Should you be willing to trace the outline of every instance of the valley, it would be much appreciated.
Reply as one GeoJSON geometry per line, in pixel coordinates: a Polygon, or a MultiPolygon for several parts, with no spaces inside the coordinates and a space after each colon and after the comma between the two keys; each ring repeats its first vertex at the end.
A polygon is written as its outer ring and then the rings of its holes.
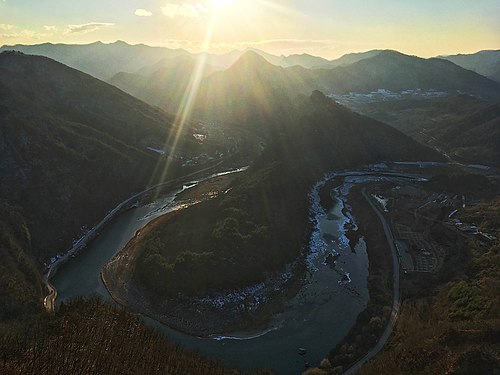
{"type": "MultiPolygon", "coordinates": [[[[349,172],[334,173],[324,178],[311,193],[311,206],[314,228],[304,260],[307,270],[307,276],[301,279],[298,292],[294,292],[283,299],[283,304],[278,312],[264,308],[262,314],[273,314],[265,320],[258,320],[258,313],[253,315],[254,322],[234,329],[236,333],[217,335],[217,328],[211,327],[212,331],[193,331],[193,324],[188,322],[200,322],[196,314],[192,315],[195,304],[201,304],[195,309],[209,319],[211,325],[221,320],[213,314],[221,314],[227,319],[229,313],[234,310],[231,303],[222,301],[230,296],[216,295],[220,304],[215,311],[207,310],[205,303],[212,303],[212,297],[188,301],[175,307],[168,315],[158,315],[143,298],[147,293],[137,293],[124,286],[124,280],[114,280],[117,266],[121,264],[133,264],[133,256],[130,252],[132,246],[137,246],[138,237],[147,236],[156,226],[173,219],[166,212],[198,203],[202,196],[213,198],[217,190],[223,192],[228,181],[226,175],[213,181],[209,179],[206,187],[202,184],[197,187],[183,188],[176,199],[174,195],[168,195],[170,204],[162,201],[153,205],[146,203],[145,209],[154,213],[154,217],[143,213],[134,214],[139,220],[140,226],[145,225],[144,216],[150,219],[163,215],[139,231],[131,227],[130,236],[136,235],[121,252],[122,244],[107,254],[108,259],[102,259],[95,269],[93,277],[80,267],[89,267],[84,259],[68,266],[56,279],[55,284],[64,291],[61,300],[88,295],[91,290],[97,291],[103,298],[108,299],[110,290],[113,299],[119,303],[163,322],[169,326],[198,336],[202,333],[206,338],[192,338],[160,325],[154,324],[164,330],[170,338],[186,346],[235,364],[245,369],[254,369],[260,367],[271,367],[278,370],[282,373],[297,372],[308,363],[319,363],[327,346],[334,347],[334,342],[327,344],[321,340],[314,346],[308,346],[306,355],[302,357],[296,354],[295,349],[303,342],[312,342],[307,338],[308,332],[317,338],[316,326],[325,334],[330,326],[333,331],[327,337],[338,340],[338,346],[346,345],[342,336],[338,336],[340,325],[345,333],[349,332],[354,323],[351,319],[350,326],[343,323],[346,316],[353,316],[344,311],[349,294],[353,298],[354,306],[365,309],[367,302],[371,318],[370,323],[366,328],[358,322],[355,327],[355,331],[363,329],[366,337],[366,329],[372,332],[373,341],[367,341],[358,348],[358,343],[350,343],[355,349],[351,356],[344,355],[345,358],[356,358],[353,354],[369,349],[365,345],[379,341],[378,351],[390,335],[392,328],[384,334],[384,339],[378,340],[378,335],[382,335],[388,317],[387,312],[391,300],[382,281],[374,281],[375,275],[380,272],[388,276],[392,273],[385,271],[379,260],[369,265],[371,283],[367,285],[368,265],[367,252],[372,261],[375,255],[370,247],[370,232],[365,233],[358,223],[360,219],[352,215],[359,211],[356,200],[349,195],[350,190],[356,191],[353,195],[371,201],[370,209],[387,218],[391,224],[387,224],[394,232],[394,238],[390,237],[393,244],[394,257],[392,262],[390,252],[385,245],[378,245],[382,257],[388,265],[392,264],[402,268],[401,282],[406,285],[406,279],[425,278],[423,272],[440,275],[441,269],[426,270],[412,269],[407,264],[418,264],[419,254],[426,253],[427,249],[417,249],[405,237],[401,238],[399,230],[401,220],[417,220],[421,221],[432,220],[438,222],[439,219],[427,219],[431,212],[440,212],[444,226],[449,225],[445,218],[456,209],[462,208],[462,199],[446,203],[446,197],[436,201],[431,199],[438,196],[437,191],[443,196],[442,189],[446,189],[446,181],[439,181],[444,173],[466,173],[463,178],[471,180],[477,179],[484,174],[474,175],[474,170],[464,170],[460,167],[436,163],[398,163],[390,165],[383,164],[349,172]],[[325,182],[341,177],[344,183],[332,189],[333,206],[321,208],[320,201],[320,193],[325,187],[325,182]],[[427,212],[421,212],[418,217],[404,206],[408,197],[424,192],[429,198],[424,198],[427,212]],[[267,347],[282,346],[283,356],[290,358],[286,367],[266,359],[267,347]],[[93,286],[89,289],[85,280],[100,280],[98,275],[102,266],[117,251],[121,251],[105,266],[103,280],[107,280],[106,290],[99,281],[99,287],[93,286]],[[306,324],[296,342],[290,340],[289,329],[296,330],[289,322],[297,322],[303,320],[312,322],[306,324]],[[251,349],[255,354],[248,363],[235,353],[251,349]],[[383,206],[373,198],[382,196],[390,203],[383,206]],[[361,302],[362,295],[368,296],[366,286],[370,285],[370,301],[361,302]],[[349,229],[354,226],[358,240],[353,240],[349,233],[349,229]],[[327,320],[319,320],[322,309],[329,312],[327,320]],[[343,301],[343,309],[336,312],[338,303],[339,298],[343,301]],[[289,344],[276,344],[282,335],[289,344]],[[373,324],[375,314],[380,314],[378,326],[373,324]],[[336,260],[332,263],[327,260],[332,256],[336,260]],[[428,202],[434,202],[435,207],[429,207],[428,202]],[[365,257],[364,267],[359,257],[365,257]],[[160,212],[154,207],[163,207],[160,212]],[[188,329],[184,326],[179,324],[189,324],[188,329]],[[401,219],[402,214],[408,219],[401,219]],[[364,187],[370,189],[366,193],[364,187]],[[298,318],[304,314],[305,318],[298,318]],[[113,280],[110,285],[109,278],[113,280]],[[441,211],[446,207],[446,212],[441,211]]],[[[473,202],[491,197],[498,193],[493,184],[489,187],[475,190],[471,187],[461,191],[468,194],[467,201],[473,202]]],[[[99,249],[101,242],[108,243],[117,232],[110,228],[110,234],[104,232],[99,240],[85,251],[103,254],[99,249]]],[[[237,304],[243,304],[263,298],[260,290],[256,288],[237,304]]],[[[344,369],[349,362],[338,356],[329,358],[333,368],[338,368],[339,363],[344,369]]],[[[434,245],[435,240],[431,237],[429,246],[449,247],[450,241],[444,246],[441,239],[434,245]]],[[[393,328],[399,307],[396,307],[391,323],[393,328]]],[[[455,256],[449,254],[450,250],[443,250],[447,259],[455,256]]],[[[245,321],[243,315],[236,320],[241,324],[245,321]]],[[[135,221],[128,218],[123,220],[124,224],[135,221]]],[[[458,192],[456,188],[447,194],[454,194],[458,192]]],[[[421,205],[418,201],[411,200],[412,204],[421,205]]],[[[399,280],[400,276],[393,274],[394,280],[399,280]]],[[[279,292],[287,294],[281,286],[279,292]]],[[[234,290],[233,295],[244,292],[234,290]]],[[[399,298],[393,302],[399,306],[399,298]]],[[[394,286],[394,290],[399,292],[399,287],[394,286]]],[[[445,232],[454,230],[442,228],[445,232]]],[[[347,340],[352,337],[350,332],[347,340]]],[[[416,224],[409,224],[414,228],[416,224]]]]}
{"type": "Polygon", "coordinates": [[[389,49],[376,49],[331,60],[307,54],[275,55],[252,47],[225,54],[199,53],[118,41],[113,43],[16,45],[0,47],[0,335],[0,373],[190,374],[319,375],[402,373],[495,374],[500,371],[498,269],[500,170],[500,84],[497,78],[498,51],[423,58],[389,49]]]}

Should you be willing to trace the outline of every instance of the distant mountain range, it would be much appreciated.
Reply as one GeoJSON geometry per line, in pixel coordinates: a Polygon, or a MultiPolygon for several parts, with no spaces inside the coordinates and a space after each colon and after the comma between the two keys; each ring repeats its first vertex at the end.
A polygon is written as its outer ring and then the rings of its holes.
{"type": "MultiPolygon", "coordinates": [[[[13,50],[29,54],[46,56],[101,79],[106,80],[121,72],[139,73],[142,68],[157,64],[160,60],[173,58],[181,56],[190,56],[195,59],[203,56],[208,64],[222,70],[229,67],[238,60],[245,51],[234,51],[220,55],[206,53],[192,54],[182,49],[171,49],[163,47],[153,47],[142,44],[131,45],[121,41],[108,44],[97,42],[85,45],[74,45],[46,43],[37,45],[25,45],[1,46],[0,52],[4,51],[13,50]]],[[[329,65],[329,61],[320,57],[308,55],[275,56],[256,49],[248,49],[258,53],[271,63],[285,67],[299,65],[308,68],[318,66],[329,65]]]]}
{"type": "MultiPolygon", "coordinates": [[[[250,51],[256,52],[272,64],[283,67],[301,66],[308,69],[329,69],[337,67],[350,65],[359,61],[375,57],[387,50],[373,50],[365,52],[347,54],[337,59],[329,60],[307,54],[295,54],[288,56],[278,56],[253,48],[242,51],[235,50],[225,54],[218,55],[207,53],[194,54],[182,49],[171,49],[163,47],[153,47],[142,44],[131,45],[121,41],[108,44],[97,42],[85,45],[74,45],[46,43],[37,45],[5,45],[0,48],[0,52],[8,50],[14,50],[29,54],[46,56],[101,79],[107,80],[120,72],[144,74],[143,67],[154,67],[160,60],[174,58],[180,56],[190,56],[196,59],[202,56],[206,59],[206,63],[219,70],[227,69],[239,59],[245,52],[250,51]]],[[[446,59],[466,69],[472,70],[491,79],[499,80],[499,59],[500,50],[488,50],[469,55],[436,56],[437,58],[446,59]]]]}
{"type": "Polygon", "coordinates": [[[324,69],[314,71],[320,82],[328,87],[334,93],[344,94],[351,92],[359,92],[363,93],[376,91],[382,89],[398,92],[415,89],[444,91],[450,93],[468,93],[495,101],[500,98],[500,84],[490,80],[478,74],[462,68],[448,61],[435,58],[427,59],[406,55],[395,51],[387,50],[378,53],[371,57],[365,58],[349,65],[338,67],[330,70],[324,69]]]}
{"type": "Polygon", "coordinates": [[[106,44],[100,42],[84,45],[71,45],[46,43],[38,45],[26,45],[4,46],[0,48],[0,52],[10,50],[14,50],[28,54],[45,56],[65,64],[100,79],[107,79],[120,72],[134,72],[145,66],[153,64],[164,58],[170,58],[182,55],[188,55],[188,51],[146,46],[141,44],[133,46],[121,41],[114,42],[116,43],[106,44]]]}
{"type": "Polygon", "coordinates": [[[317,64],[311,67],[313,68],[333,68],[341,66],[346,66],[357,62],[366,59],[373,57],[379,54],[385,50],[371,50],[371,51],[356,53],[352,53],[346,54],[339,58],[334,60],[322,62],[321,64],[317,64]]]}
{"type": "MultiPolygon", "coordinates": [[[[252,123],[256,130],[263,129],[269,119],[266,114],[271,111],[287,113],[291,103],[299,94],[308,95],[316,89],[328,94],[370,93],[381,89],[396,92],[413,90],[445,92],[449,95],[466,94],[494,102],[500,100],[500,84],[468,69],[463,68],[447,60],[435,58],[425,59],[388,50],[378,50],[345,55],[339,59],[330,61],[309,55],[275,56],[256,50],[236,51],[223,55],[200,54],[194,55],[182,50],[172,50],[141,45],[131,46],[121,41],[111,44],[95,43],[83,46],[50,45],[22,46],[15,47],[30,52],[58,55],[69,64],[81,66],[105,76],[113,71],[121,70],[107,81],[149,104],[156,106],[171,113],[177,113],[188,93],[195,70],[200,64],[200,59],[204,60],[203,68],[200,72],[200,82],[195,100],[191,102],[195,118],[214,121],[232,126],[244,123],[252,123]]],[[[482,66],[493,66],[498,51],[486,51],[473,55],[476,62],[483,61],[482,66]]]]}
{"type": "Polygon", "coordinates": [[[497,82],[500,82],[500,50],[486,50],[471,54],[463,54],[444,56],[440,56],[440,58],[448,60],[462,67],[476,72],[497,82]]]}
{"type": "MultiPolygon", "coordinates": [[[[275,101],[274,91],[285,92],[289,98],[319,90],[329,94],[368,93],[382,89],[398,92],[406,90],[425,90],[443,91],[450,94],[466,93],[494,101],[500,99],[500,85],[474,72],[462,68],[448,61],[439,59],[425,59],[406,55],[393,51],[382,51],[345,57],[344,62],[355,61],[348,65],[342,65],[332,68],[309,69],[299,66],[284,68],[272,64],[255,51],[247,51],[228,69],[219,71],[211,65],[206,66],[196,102],[197,114],[200,118],[214,117],[233,122],[243,121],[249,115],[255,117],[265,108],[281,108],[275,101]]],[[[169,68],[159,68],[154,73],[152,67],[142,69],[140,73],[121,73],[113,77],[109,82],[137,97],[171,112],[176,112],[186,91],[196,63],[184,57],[165,60],[160,64],[169,68]]]]}

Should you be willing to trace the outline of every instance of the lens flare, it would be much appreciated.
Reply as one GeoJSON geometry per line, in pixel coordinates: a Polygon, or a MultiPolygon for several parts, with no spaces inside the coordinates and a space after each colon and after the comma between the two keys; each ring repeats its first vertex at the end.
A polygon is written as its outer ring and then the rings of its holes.
{"type": "MultiPolygon", "coordinates": [[[[166,163],[164,165],[157,183],[162,183],[166,181],[169,171],[176,154],[179,141],[185,132],[185,129],[189,124],[194,105],[196,100],[199,87],[203,77],[207,58],[207,54],[200,54],[197,59],[195,67],[189,83],[183,96],[172,127],[165,143],[169,151],[166,163]]],[[[212,39],[213,33],[217,20],[217,14],[213,13],[208,24],[203,44],[203,49],[207,50],[212,39]]],[[[161,189],[159,187],[154,197],[156,198],[159,194],[161,189]]],[[[161,166],[159,162],[157,169],[161,166]]]]}
{"type": "MultiPolygon", "coordinates": [[[[168,156],[166,161],[159,162],[153,175],[156,181],[150,181],[151,184],[157,184],[165,182],[168,179],[172,164],[176,159],[179,146],[179,141],[186,135],[186,131],[189,126],[196,101],[200,85],[204,76],[204,73],[207,62],[207,55],[203,53],[198,56],[194,70],[189,83],[185,91],[177,112],[174,123],[169,133],[165,143],[165,149],[168,150],[168,156]],[[155,178],[159,175],[159,179],[155,178]]],[[[212,7],[207,25],[203,42],[202,50],[208,51],[213,40],[216,28],[226,29],[228,25],[233,25],[234,19],[228,19],[228,15],[232,14],[236,9],[243,10],[244,17],[240,18],[238,22],[242,23],[257,24],[254,19],[258,16],[257,8],[269,9],[283,13],[289,8],[277,5],[272,1],[268,0],[211,0],[212,7]]],[[[266,105],[263,110],[267,110],[266,105]]]]}

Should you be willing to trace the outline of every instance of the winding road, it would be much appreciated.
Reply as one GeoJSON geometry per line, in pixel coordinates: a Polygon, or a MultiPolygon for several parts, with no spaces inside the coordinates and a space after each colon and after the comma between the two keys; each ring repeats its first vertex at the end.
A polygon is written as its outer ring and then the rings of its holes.
{"type": "Polygon", "coordinates": [[[44,299],[44,306],[47,312],[51,313],[55,311],[55,302],[57,298],[57,289],[51,284],[47,274],[44,279],[44,282],[46,286],[49,291],[49,293],[44,299]]]}
{"type": "Polygon", "coordinates": [[[366,192],[366,188],[362,188],[362,194],[379,218],[383,226],[388,243],[391,250],[393,266],[393,303],[391,315],[384,332],[376,344],[366,355],[361,358],[352,366],[348,370],[344,372],[344,375],[350,375],[360,370],[363,365],[379,353],[387,342],[395,326],[400,307],[400,268],[398,254],[393,235],[391,229],[384,216],[370,198],[366,192]]]}

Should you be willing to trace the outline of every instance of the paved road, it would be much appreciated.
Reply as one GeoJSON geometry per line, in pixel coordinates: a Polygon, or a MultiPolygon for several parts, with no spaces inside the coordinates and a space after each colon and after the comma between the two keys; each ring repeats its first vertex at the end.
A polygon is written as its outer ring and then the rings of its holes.
{"type": "Polygon", "coordinates": [[[365,356],[360,359],[343,374],[345,375],[350,375],[356,372],[367,362],[379,353],[383,348],[393,331],[398,315],[400,307],[400,269],[398,255],[393,235],[390,227],[383,215],[367,194],[365,188],[363,188],[362,193],[364,197],[368,202],[379,218],[383,226],[385,234],[391,250],[393,265],[393,303],[391,315],[388,323],[384,332],[377,343],[365,356]]]}
{"type": "Polygon", "coordinates": [[[47,278],[47,275],[45,278],[45,284],[48,290],[49,290],[49,294],[44,298],[44,306],[47,312],[51,313],[55,311],[55,302],[57,298],[57,291],[56,289],[50,282],[47,278]]]}

